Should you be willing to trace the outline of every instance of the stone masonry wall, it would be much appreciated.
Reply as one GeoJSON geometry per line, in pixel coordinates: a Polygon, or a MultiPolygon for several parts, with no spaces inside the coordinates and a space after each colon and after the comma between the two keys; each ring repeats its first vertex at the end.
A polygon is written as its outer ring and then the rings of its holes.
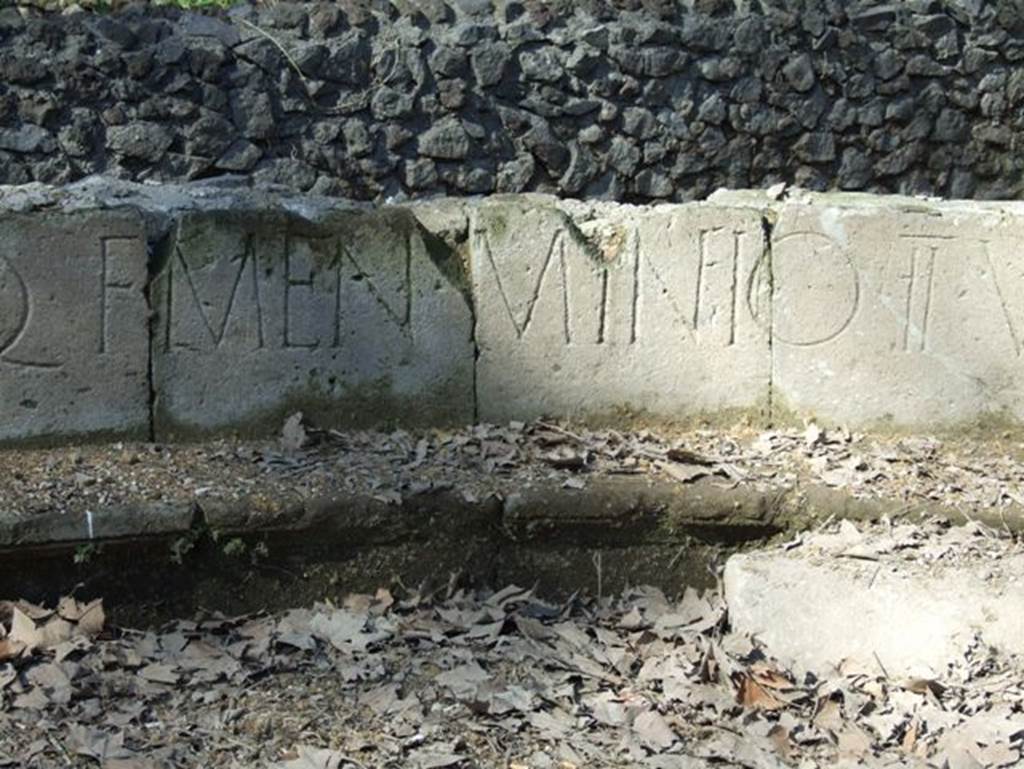
{"type": "Polygon", "coordinates": [[[235,173],[313,193],[365,200],[528,191],[633,202],[701,199],[718,187],[767,187],[783,180],[808,188],[933,194],[957,198],[1019,198],[1023,195],[1024,1],[914,0],[889,4],[827,0],[692,0],[683,5],[669,0],[344,0],[331,3],[242,5],[216,17],[138,5],[114,14],[46,14],[0,7],[0,183],[62,183],[97,173],[137,180],[181,181],[235,173]]]}

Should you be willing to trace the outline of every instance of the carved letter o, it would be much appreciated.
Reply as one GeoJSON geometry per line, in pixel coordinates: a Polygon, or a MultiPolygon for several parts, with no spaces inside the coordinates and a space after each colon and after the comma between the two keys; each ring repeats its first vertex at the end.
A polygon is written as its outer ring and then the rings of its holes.
{"type": "Polygon", "coordinates": [[[770,255],[771,275],[767,275],[768,252],[756,264],[748,285],[748,305],[754,318],[762,327],[770,330],[773,340],[793,346],[811,346],[827,342],[839,336],[853,320],[859,304],[859,277],[844,248],[823,233],[811,231],[794,231],[773,239],[770,255]],[[754,293],[770,279],[771,294],[771,312],[766,312],[755,300],[754,293]]]}

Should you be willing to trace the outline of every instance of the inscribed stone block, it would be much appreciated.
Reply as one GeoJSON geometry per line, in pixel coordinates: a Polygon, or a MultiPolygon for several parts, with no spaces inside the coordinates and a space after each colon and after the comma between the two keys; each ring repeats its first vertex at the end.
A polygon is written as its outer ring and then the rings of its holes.
{"type": "Polygon", "coordinates": [[[778,407],[831,422],[928,429],[986,419],[1024,419],[1024,366],[1021,358],[1024,329],[1024,264],[1019,246],[1024,235],[1024,217],[996,207],[970,204],[901,204],[882,198],[871,204],[828,205],[829,196],[820,196],[812,204],[781,205],[772,236],[774,402],[778,407]]]}
{"type": "Polygon", "coordinates": [[[754,210],[698,204],[649,208],[605,206],[576,223],[565,210],[540,198],[496,199],[478,205],[472,216],[470,244],[479,352],[477,386],[480,417],[489,420],[524,419],[545,415],[602,418],[634,415],[678,419],[761,411],[767,400],[770,364],[766,286],[753,282],[765,253],[760,215],[754,210]]]}
{"type": "Polygon", "coordinates": [[[407,210],[387,208],[372,212],[339,211],[313,222],[280,210],[190,213],[182,216],[163,253],[164,262],[154,285],[158,332],[154,344],[155,426],[159,438],[228,430],[254,434],[278,431],[286,415],[299,409],[319,424],[351,427],[403,423],[431,425],[471,421],[473,413],[473,360],[471,311],[462,290],[454,257],[442,248],[427,248],[430,239],[407,210]]]}
{"type": "Polygon", "coordinates": [[[148,312],[145,294],[147,251],[141,216],[128,212],[85,211],[76,213],[0,213],[0,440],[12,442],[24,439],[52,442],[85,437],[148,437],[148,312]]]}

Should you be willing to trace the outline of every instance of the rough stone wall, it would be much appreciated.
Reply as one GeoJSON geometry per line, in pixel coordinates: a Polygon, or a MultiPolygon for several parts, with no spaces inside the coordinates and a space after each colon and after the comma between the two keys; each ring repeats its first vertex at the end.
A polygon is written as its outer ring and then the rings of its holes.
{"type": "Polygon", "coordinates": [[[1024,190],[1020,146],[1024,124],[1024,4],[1019,0],[919,0],[890,4],[810,0],[690,0],[591,0],[552,2],[489,0],[346,0],[328,3],[243,5],[218,18],[140,6],[112,14],[43,14],[0,8],[0,183],[60,183],[97,173],[138,180],[186,180],[233,173],[316,193],[368,200],[535,190],[574,197],[638,201],[699,199],[718,187],[765,187],[784,180],[809,188],[934,194],[960,198],[1019,198],[1024,190]]]}

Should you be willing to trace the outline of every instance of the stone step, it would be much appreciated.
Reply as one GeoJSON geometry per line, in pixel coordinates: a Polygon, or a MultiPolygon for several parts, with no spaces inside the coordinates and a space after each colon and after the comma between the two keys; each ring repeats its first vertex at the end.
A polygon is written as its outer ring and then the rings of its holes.
{"type": "Polygon", "coordinates": [[[873,676],[943,680],[947,669],[970,658],[984,658],[990,648],[1007,657],[1024,654],[1024,552],[1014,540],[975,523],[949,529],[933,528],[926,538],[919,528],[905,524],[859,531],[848,521],[835,533],[811,535],[786,547],[734,555],[725,563],[724,588],[732,630],[757,638],[771,655],[793,670],[821,675],[862,671],[873,676]]]}
{"type": "MultiPolygon", "coordinates": [[[[227,587],[255,572],[269,580],[279,577],[313,601],[318,584],[301,575],[335,576],[351,589],[373,588],[397,578],[409,585],[459,574],[477,584],[536,583],[541,591],[564,595],[579,589],[604,594],[630,585],[655,584],[670,592],[714,584],[717,567],[728,553],[785,539],[831,519],[921,521],[937,517],[959,523],[981,518],[990,526],[1020,531],[1024,521],[1018,484],[1004,481],[1015,465],[1004,442],[947,445],[903,437],[881,441],[827,436],[810,448],[799,431],[655,433],[651,431],[590,430],[541,422],[512,426],[479,424],[467,429],[381,432],[322,430],[289,422],[282,439],[266,441],[223,440],[174,444],[130,443],[0,451],[0,591],[12,596],[85,587],[122,602],[159,599],[164,577],[178,585],[212,571],[227,587]],[[846,465],[853,450],[864,469],[837,488],[833,467],[846,465]],[[994,485],[1005,491],[997,506],[991,500],[994,485]]],[[[202,595],[202,586],[183,584],[180,597],[202,595]]],[[[248,594],[258,607],[260,592],[248,594]]]]}

